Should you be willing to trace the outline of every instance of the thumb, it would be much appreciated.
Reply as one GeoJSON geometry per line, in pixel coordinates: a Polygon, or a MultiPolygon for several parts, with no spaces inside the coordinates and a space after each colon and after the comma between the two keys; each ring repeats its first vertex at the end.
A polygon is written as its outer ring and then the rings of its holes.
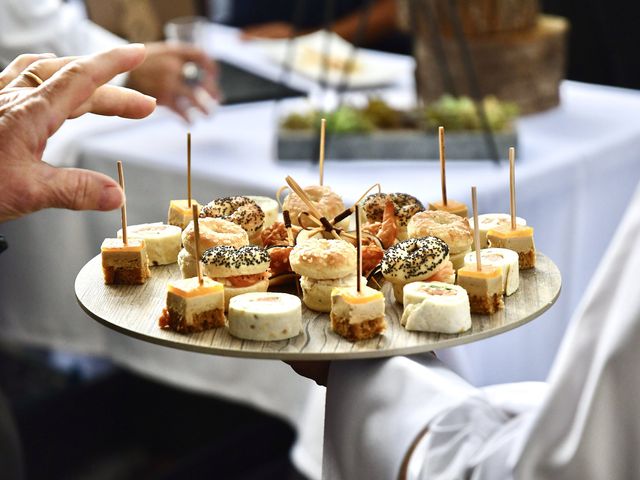
{"type": "Polygon", "coordinates": [[[74,210],[94,210],[107,211],[121,207],[124,201],[124,193],[117,182],[105,175],[94,171],[71,168],[56,168],[42,162],[37,171],[41,187],[36,198],[39,204],[34,206],[36,209],[49,208],[62,208],[74,210]]]}

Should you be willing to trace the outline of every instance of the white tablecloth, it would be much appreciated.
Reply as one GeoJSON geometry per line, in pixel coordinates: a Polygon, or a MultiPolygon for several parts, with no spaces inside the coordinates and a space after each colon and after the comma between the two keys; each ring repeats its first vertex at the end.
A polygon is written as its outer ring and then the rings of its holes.
{"type": "MultiPolygon", "coordinates": [[[[640,176],[640,124],[633,119],[640,106],[638,92],[567,82],[562,87],[562,107],[519,121],[520,146],[517,157],[518,213],[534,226],[537,247],[557,263],[563,275],[563,290],[557,305],[531,324],[495,338],[440,353],[459,371],[476,385],[512,381],[544,379],[570,316],[605,249],[640,176]]],[[[290,420],[302,435],[295,454],[297,464],[311,476],[318,476],[322,428],[323,390],[293,374],[286,365],[276,362],[230,359],[183,352],[144,343],[112,332],[89,319],[74,302],[73,281],[80,267],[98,252],[103,237],[113,236],[119,225],[119,213],[68,212],[51,210],[0,225],[11,246],[0,258],[0,323],[4,340],[51,346],[55,348],[106,356],[141,373],[185,388],[218,394],[247,403],[290,420]]],[[[74,164],[116,175],[115,160],[124,160],[130,224],[164,220],[170,199],[185,197],[185,124],[162,111],[147,120],[116,125],[112,119],[92,119],[79,136],[78,121],[68,123],[52,140],[47,156],[54,163],[74,164]]],[[[302,184],[317,183],[316,167],[306,162],[279,162],[273,158],[275,108],[272,102],[221,108],[216,116],[193,125],[193,193],[201,203],[228,194],[273,195],[289,173],[302,184]]],[[[439,167],[436,161],[327,161],[324,180],[351,202],[373,182],[381,182],[384,190],[413,193],[424,201],[439,199],[439,167]]],[[[478,186],[480,212],[509,211],[507,162],[499,166],[489,161],[450,161],[447,171],[449,197],[468,202],[470,184],[478,186]]]]}

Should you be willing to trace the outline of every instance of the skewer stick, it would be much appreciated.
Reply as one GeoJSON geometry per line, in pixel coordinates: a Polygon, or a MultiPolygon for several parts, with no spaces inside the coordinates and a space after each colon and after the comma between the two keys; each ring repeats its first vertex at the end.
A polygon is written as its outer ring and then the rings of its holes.
{"type": "Polygon", "coordinates": [[[516,230],[516,212],[515,189],[515,148],[510,146],[509,151],[510,177],[510,203],[511,225],[511,230],[516,230]]]}
{"type": "Polygon", "coordinates": [[[193,204],[192,208],[193,220],[194,224],[195,244],[196,269],[198,280],[199,285],[202,286],[203,284],[203,278],[201,269],[200,264],[200,250],[199,246],[200,242],[199,235],[199,218],[198,205],[193,204]]]}
{"type": "Polygon", "coordinates": [[[326,119],[322,117],[321,122],[320,140],[319,159],[319,185],[321,186],[323,185],[324,171],[325,147],[325,141],[326,119]]]}
{"type": "Polygon", "coordinates": [[[283,210],[283,215],[284,225],[287,233],[288,243],[289,246],[294,246],[294,241],[290,216],[290,214],[288,210],[283,210]]]}
{"type": "MultiPolygon", "coordinates": [[[[290,187],[308,207],[311,214],[317,218],[320,225],[321,225],[319,219],[322,218],[322,215],[313,204],[306,193],[299,185],[291,176],[287,176],[285,179],[287,183],[290,187]]],[[[332,229],[331,232],[335,239],[340,239],[339,235],[332,229]]],[[[309,217],[313,219],[312,215],[309,217]]]]}
{"type": "Polygon", "coordinates": [[[441,178],[442,200],[443,205],[447,206],[446,178],[445,159],[445,150],[444,127],[440,126],[438,131],[439,133],[439,152],[440,162],[441,178]]]}
{"type": "Polygon", "coordinates": [[[362,290],[361,282],[362,272],[362,256],[361,233],[360,210],[360,206],[356,205],[355,209],[356,221],[356,237],[357,259],[357,290],[360,294],[362,290]]]}
{"type": "Polygon", "coordinates": [[[191,181],[191,134],[189,131],[187,134],[187,179],[188,201],[188,207],[191,208],[192,204],[191,181]]]}
{"type": "Polygon", "coordinates": [[[476,254],[477,271],[482,271],[480,240],[478,219],[477,196],[476,186],[471,186],[472,202],[473,213],[474,223],[474,239],[476,254]]]}
{"type": "Polygon", "coordinates": [[[124,173],[122,163],[121,161],[117,161],[117,166],[119,179],[119,183],[122,189],[125,194],[125,199],[121,208],[122,235],[123,243],[124,245],[128,245],[127,228],[126,199],[124,173]]]}

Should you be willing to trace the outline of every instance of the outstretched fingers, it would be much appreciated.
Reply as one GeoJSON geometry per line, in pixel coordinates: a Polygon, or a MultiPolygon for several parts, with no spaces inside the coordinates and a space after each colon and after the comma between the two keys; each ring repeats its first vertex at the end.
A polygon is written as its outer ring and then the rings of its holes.
{"type": "MultiPolygon", "coordinates": [[[[50,115],[48,119],[49,134],[55,132],[61,124],[85,103],[96,91],[100,87],[117,75],[135,68],[143,62],[145,55],[145,47],[141,44],[131,44],[72,61],[58,71],[38,89],[37,95],[46,101],[50,107],[50,115]]],[[[145,99],[140,102],[148,102],[150,107],[153,102],[148,97],[138,94],[145,99]]]]}

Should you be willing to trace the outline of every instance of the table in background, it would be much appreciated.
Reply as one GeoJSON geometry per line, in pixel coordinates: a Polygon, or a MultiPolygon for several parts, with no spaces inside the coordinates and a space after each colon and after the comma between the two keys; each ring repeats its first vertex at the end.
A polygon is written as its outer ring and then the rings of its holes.
{"type": "MultiPolygon", "coordinates": [[[[520,146],[517,154],[518,212],[535,228],[536,246],[558,265],[563,275],[563,291],[556,306],[530,325],[495,338],[445,352],[441,355],[477,386],[497,382],[544,379],[563,335],[566,324],[610,240],[640,176],[640,126],[631,113],[640,110],[640,96],[637,92],[566,82],[562,88],[562,103],[559,109],[522,119],[519,123],[520,146]]],[[[103,237],[113,236],[119,224],[119,213],[68,212],[51,210],[1,225],[11,248],[0,257],[0,321],[4,339],[105,356],[146,375],[187,388],[222,395],[289,419],[302,435],[295,456],[297,465],[314,477],[319,471],[318,457],[321,446],[323,391],[308,381],[293,375],[285,364],[215,357],[176,351],[127,338],[94,323],[77,307],[73,294],[73,281],[81,266],[98,252],[103,237]]],[[[79,134],[81,123],[69,122],[51,142],[50,158],[68,155],[67,163],[115,175],[115,160],[125,161],[129,220],[131,224],[165,220],[169,199],[185,197],[185,125],[162,111],[147,120],[125,123],[93,118],[86,122],[98,125],[79,134]]],[[[289,173],[302,184],[317,183],[317,167],[308,162],[279,162],[273,157],[276,106],[272,101],[221,108],[213,118],[206,119],[193,126],[193,192],[200,202],[231,194],[273,195],[289,173]]],[[[327,161],[324,180],[351,202],[372,183],[381,181],[385,191],[409,191],[425,202],[439,198],[439,167],[436,161],[327,161]]],[[[478,185],[480,212],[508,211],[508,166],[487,161],[450,161],[447,169],[449,197],[469,202],[469,185],[478,185]]],[[[298,100],[283,101],[285,109],[298,100]]]]}

